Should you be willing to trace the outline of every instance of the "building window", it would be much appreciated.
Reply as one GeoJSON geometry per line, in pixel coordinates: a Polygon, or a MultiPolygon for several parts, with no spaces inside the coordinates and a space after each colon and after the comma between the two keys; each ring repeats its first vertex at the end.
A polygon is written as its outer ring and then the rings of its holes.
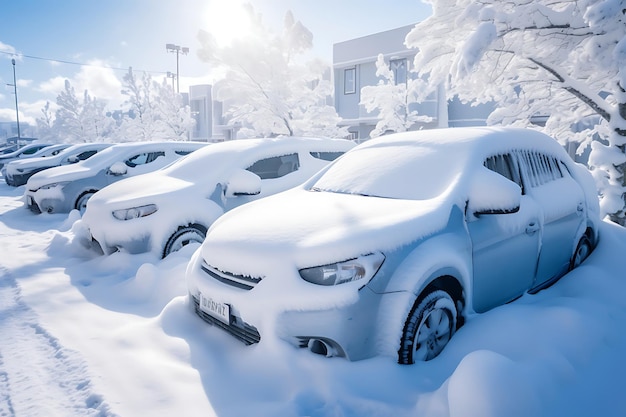
{"type": "Polygon", "coordinates": [[[344,94],[352,94],[356,93],[356,67],[351,67],[353,68],[348,68],[344,70],[344,94]]]}
{"type": "Polygon", "coordinates": [[[407,80],[407,58],[403,58],[399,59],[390,59],[390,69],[393,73],[395,82],[396,85],[401,84],[406,84],[407,80]]]}

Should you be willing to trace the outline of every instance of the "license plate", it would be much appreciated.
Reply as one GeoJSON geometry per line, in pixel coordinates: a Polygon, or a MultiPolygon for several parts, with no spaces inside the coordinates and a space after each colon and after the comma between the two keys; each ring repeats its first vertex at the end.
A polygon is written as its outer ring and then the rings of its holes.
{"type": "Polygon", "coordinates": [[[230,324],[230,305],[216,301],[211,298],[204,295],[200,294],[199,306],[202,311],[219,320],[226,324],[230,324]]]}

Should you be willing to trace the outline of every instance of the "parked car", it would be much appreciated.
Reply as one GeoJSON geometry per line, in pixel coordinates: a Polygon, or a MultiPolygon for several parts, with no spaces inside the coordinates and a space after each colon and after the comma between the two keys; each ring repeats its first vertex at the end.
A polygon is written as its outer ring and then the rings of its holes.
{"type": "Polygon", "coordinates": [[[175,160],[196,150],[206,145],[206,143],[179,141],[180,142],[154,142],[136,142],[119,144],[109,147],[88,159],[72,165],[54,167],[35,174],[28,180],[24,195],[26,206],[35,213],[46,212],[50,213],[69,212],[74,209],[84,212],[85,206],[89,198],[99,190],[106,186],[122,179],[156,170],[169,164],[175,160]]]}
{"type": "Polygon", "coordinates": [[[202,243],[209,226],[226,211],[243,204],[293,187],[302,183],[333,160],[355,145],[352,141],[336,139],[300,138],[283,138],[279,139],[251,139],[231,141],[213,144],[188,156],[165,168],[151,173],[123,180],[104,188],[91,198],[81,221],[89,232],[85,242],[92,242],[106,254],[118,251],[137,253],[152,251],[162,258],[192,242],[202,243]]]}
{"type": "MultiPolygon", "coordinates": [[[[65,148],[55,149],[54,151],[59,153],[48,156],[42,156],[25,159],[16,160],[6,164],[4,168],[5,172],[5,180],[8,185],[17,187],[25,184],[30,177],[36,173],[55,166],[66,165],[72,164],[87,159],[100,151],[112,145],[109,143],[83,143],[73,145],[67,144],[65,148]]],[[[51,146],[42,150],[46,150],[54,147],[51,146]]]]}
{"type": "Polygon", "coordinates": [[[42,148],[35,152],[31,154],[25,155],[21,155],[20,157],[13,160],[9,160],[5,162],[1,169],[1,173],[6,182],[6,172],[8,164],[21,161],[28,160],[35,158],[44,158],[56,155],[71,145],[69,144],[53,144],[42,148]]]}
{"type": "Polygon", "coordinates": [[[50,146],[52,144],[46,143],[32,143],[24,146],[12,152],[7,153],[0,155],[0,169],[2,169],[6,163],[10,162],[17,159],[28,157],[34,154],[43,148],[50,146]]]}
{"type": "Polygon", "coordinates": [[[271,332],[293,344],[327,356],[340,356],[355,360],[380,355],[394,356],[402,364],[433,359],[442,351],[459,326],[473,313],[480,313],[547,287],[583,261],[598,243],[599,207],[596,188],[588,169],[575,163],[555,140],[537,131],[484,127],[429,130],[389,135],[360,144],[299,187],[240,207],[224,215],[213,224],[203,244],[192,256],[186,274],[191,306],[200,317],[250,344],[260,341],[263,331],[271,332]]]}
{"type": "Polygon", "coordinates": [[[18,149],[18,145],[15,143],[2,143],[4,144],[0,145],[0,155],[2,155],[13,152],[18,149]]]}

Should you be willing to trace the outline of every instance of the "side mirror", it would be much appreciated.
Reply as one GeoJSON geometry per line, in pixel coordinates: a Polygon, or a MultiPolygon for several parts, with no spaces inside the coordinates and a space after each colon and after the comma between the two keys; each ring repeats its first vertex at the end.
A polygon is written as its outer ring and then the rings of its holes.
{"type": "Polygon", "coordinates": [[[70,156],[65,160],[66,164],[74,164],[80,161],[80,160],[77,156],[73,155],[74,156],[70,156]]]}
{"type": "Polygon", "coordinates": [[[122,162],[116,162],[108,169],[107,173],[110,175],[117,176],[125,175],[127,172],[127,165],[122,162]]]}
{"type": "Polygon", "coordinates": [[[242,169],[240,169],[233,173],[226,184],[225,192],[225,196],[229,197],[245,195],[258,195],[261,191],[261,178],[252,172],[242,169]]]}
{"type": "Polygon", "coordinates": [[[484,167],[482,167],[473,178],[470,187],[468,210],[478,216],[486,214],[501,214],[514,213],[519,211],[521,200],[521,187],[503,176],[484,167]]]}

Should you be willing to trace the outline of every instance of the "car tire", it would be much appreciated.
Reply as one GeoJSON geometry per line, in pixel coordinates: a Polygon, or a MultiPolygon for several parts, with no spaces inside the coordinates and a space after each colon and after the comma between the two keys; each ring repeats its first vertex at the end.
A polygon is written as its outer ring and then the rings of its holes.
{"type": "Polygon", "coordinates": [[[173,252],[177,251],[188,244],[193,242],[202,243],[206,236],[207,228],[199,224],[193,224],[185,226],[180,226],[174,234],[169,238],[164,247],[162,255],[162,258],[164,258],[173,252]]]}
{"type": "Polygon", "coordinates": [[[587,235],[583,235],[578,243],[575,251],[570,262],[570,270],[572,270],[579,266],[589,255],[592,251],[593,247],[589,238],[587,235]]]}
{"type": "Polygon", "coordinates": [[[81,215],[85,213],[87,201],[97,192],[95,191],[88,191],[81,194],[76,201],[75,205],[75,209],[79,211],[81,215]]]}
{"type": "Polygon", "coordinates": [[[405,322],[398,353],[398,363],[403,364],[412,364],[419,361],[428,361],[439,355],[454,334],[457,322],[457,310],[451,296],[445,290],[435,290],[417,298],[405,322]]]}

